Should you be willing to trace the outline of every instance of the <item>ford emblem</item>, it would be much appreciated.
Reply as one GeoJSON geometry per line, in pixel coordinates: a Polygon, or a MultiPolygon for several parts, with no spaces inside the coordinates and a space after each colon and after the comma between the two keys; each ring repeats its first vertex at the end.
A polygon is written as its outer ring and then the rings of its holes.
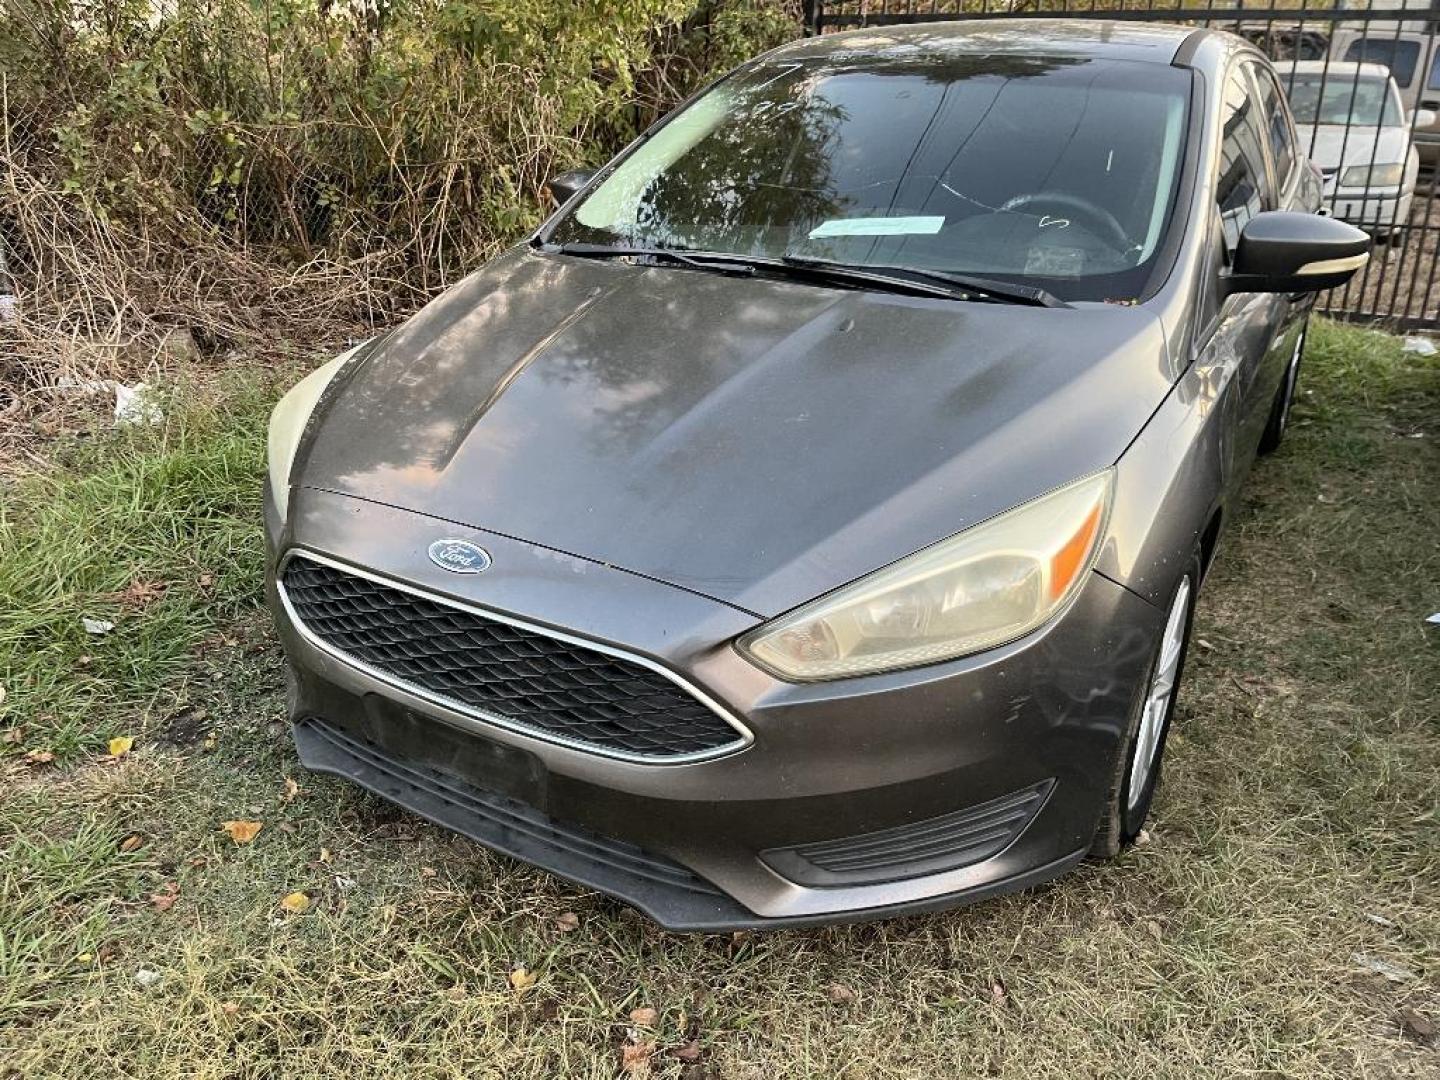
{"type": "Polygon", "coordinates": [[[428,547],[428,556],[433,563],[447,571],[463,574],[476,574],[484,571],[490,567],[492,560],[488,552],[477,545],[465,540],[453,538],[436,540],[428,547]]]}

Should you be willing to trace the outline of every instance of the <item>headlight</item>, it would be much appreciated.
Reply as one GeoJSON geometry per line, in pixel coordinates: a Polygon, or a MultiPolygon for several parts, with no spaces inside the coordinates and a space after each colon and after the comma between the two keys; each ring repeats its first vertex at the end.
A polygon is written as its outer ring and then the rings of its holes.
{"type": "Polygon", "coordinates": [[[1113,474],[1107,469],[1022,505],[897,562],[758,628],[739,642],[741,652],[774,675],[793,682],[834,679],[934,663],[990,648],[1023,636],[1042,624],[1071,599],[1093,562],[1108,511],[1113,474]]]}
{"type": "Polygon", "coordinates": [[[1384,164],[1356,165],[1346,168],[1340,180],[1340,187],[1390,187],[1399,186],[1403,181],[1404,163],[1388,163],[1384,164]]]}
{"type": "Polygon", "coordinates": [[[365,342],[345,352],[313,371],[288,391],[275,406],[269,421],[267,450],[270,487],[282,522],[287,518],[290,471],[299,442],[314,406],[336,373],[362,348],[370,342],[365,342]]]}

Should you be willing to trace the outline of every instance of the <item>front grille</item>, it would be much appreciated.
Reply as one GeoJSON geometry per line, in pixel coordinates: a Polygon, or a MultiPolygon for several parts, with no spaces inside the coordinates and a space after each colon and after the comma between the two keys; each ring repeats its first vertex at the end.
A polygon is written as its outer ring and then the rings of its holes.
{"type": "Polygon", "coordinates": [[[730,723],[674,682],[645,665],[387,585],[298,555],[290,559],[280,578],[284,594],[303,631],[331,651],[374,670],[397,685],[484,720],[609,755],[653,761],[694,758],[741,748],[745,738],[730,723]]]}
{"type": "Polygon", "coordinates": [[[936,874],[958,869],[991,858],[1009,846],[1045,803],[1054,782],[1046,780],[1016,792],[939,817],[872,833],[764,852],[763,859],[795,884],[823,887],[870,884],[936,874]]]}

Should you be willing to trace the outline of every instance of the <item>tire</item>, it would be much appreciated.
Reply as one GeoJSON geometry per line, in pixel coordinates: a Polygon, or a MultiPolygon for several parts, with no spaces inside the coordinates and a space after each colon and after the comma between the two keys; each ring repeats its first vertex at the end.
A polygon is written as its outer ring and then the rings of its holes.
{"type": "Polygon", "coordinates": [[[1308,317],[1302,326],[1284,376],[1274,402],[1258,447],[1259,454],[1272,454],[1282,443],[1288,424],[1298,382],[1298,378],[1308,331],[1308,317]]]}
{"type": "Polygon", "coordinates": [[[1091,857],[1112,858],[1134,841],[1146,821],[1161,774],[1165,744],[1183,674],[1190,639],[1196,595],[1201,573],[1199,553],[1194,554],[1166,604],[1166,617],[1145,678],[1145,688],[1136,705],[1117,762],[1105,808],[1090,850],[1091,857]],[[1163,703],[1156,706],[1155,698],[1163,680],[1169,681],[1163,703]]]}

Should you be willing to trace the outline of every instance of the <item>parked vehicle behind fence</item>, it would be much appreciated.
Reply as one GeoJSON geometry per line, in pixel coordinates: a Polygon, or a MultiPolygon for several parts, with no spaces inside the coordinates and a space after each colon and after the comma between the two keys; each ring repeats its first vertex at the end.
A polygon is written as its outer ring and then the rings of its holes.
{"type": "Polygon", "coordinates": [[[1440,126],[1437,122],[1437,113],[1440,109],[1440,38],[1421,20],[1406,20],[1397,29],[1339,25],[1331,37],[1329,55],[1332,61],[1373,63],[1385,66],[1394,80],[1402,104],[1408,110],[1429,110],[1428,118],[1422,114],[1414,124],[1414,139],[1421,164],[1429,170],[1440,164],[1440,126]]]}
{"type": "MultiPolygon", "coordinates": [[[[1291,107],[1300,135],[1300,142],[1323,175],[1325,192],[1332,215],[1387,239],[1408,221],[1418,173],[1418,157],[1410,136],[1410,121],[1392,77],[1382,65],[1337,62],[1332,60],[1277,65],[1283,83],[1288,86],[1291,107]]],[[[1414,118],[1417,125],[1434,123],[1435,114],[1424,109],[1414,118]]]]}

